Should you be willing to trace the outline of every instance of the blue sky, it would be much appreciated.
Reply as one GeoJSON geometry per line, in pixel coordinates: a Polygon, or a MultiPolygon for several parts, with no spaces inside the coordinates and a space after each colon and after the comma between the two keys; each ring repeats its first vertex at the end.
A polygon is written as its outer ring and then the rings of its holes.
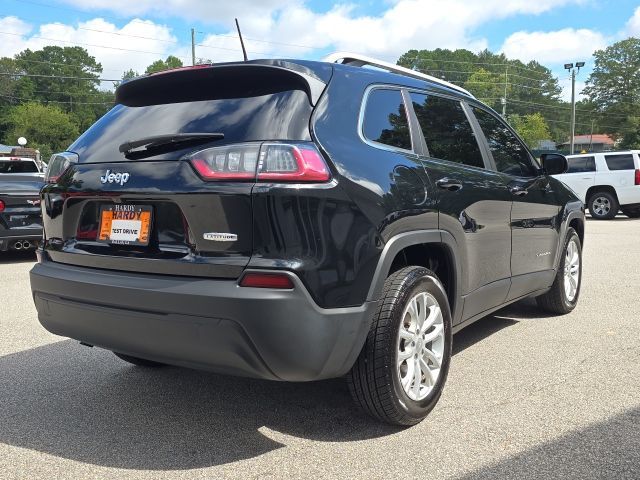
{"type": "Polygon", "coordinates": [[[640,36],[640,2],[625,0],[375,0],[360,2],[265,0],[1,0],[0,5],[0,56],[12,55],[25,48],[40,48],[45,44],[84,45],[104,66],[104,78],[119,78],[125,69],[132,68],[140,72],[157,58],[171,54],[179,56],[187,63],[190,59],[190,28],[197,30],[197,56],[215,61],[240,59],[240,51],[233,27],[233,17],[239,17],[251,57],[300,57],[316,59],[333,50],[354,51],[394,61],[408,48],[467,48],[475,51],[485,48],[524,60],[536,59],[554,70],[564,87],[569,86],[561,64],[577,60],[587,61],[587,68],[579,76],[578,89],[588,76],[592,52],[631,35],[640,36]]]}

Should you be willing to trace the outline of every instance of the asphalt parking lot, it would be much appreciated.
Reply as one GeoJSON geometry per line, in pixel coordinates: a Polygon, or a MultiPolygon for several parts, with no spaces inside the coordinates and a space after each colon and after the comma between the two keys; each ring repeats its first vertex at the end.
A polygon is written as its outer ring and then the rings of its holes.
{"type": "Polygon", "coordinates": [[[30,295],[28,275],[34,256],[13,254],[0,256],[0,479],[97,478],[101,479],[246,478],[579,478],[640,479],[640,221],[621,218],[607,222],[588,221],[584,254],[583,286],[578,308],[564,318],[540,314],[530,300],[518,303],[480,321],[454,337],[454,356],[447,386],[438,406],[423,423],[405,430],[377,424],[353,407],[345,384],[340,380],[303,384],[287,384],[227,377],[175,368],[151,370],[127,365],[109,352],[51,335],[39,325],[30,295]]]}

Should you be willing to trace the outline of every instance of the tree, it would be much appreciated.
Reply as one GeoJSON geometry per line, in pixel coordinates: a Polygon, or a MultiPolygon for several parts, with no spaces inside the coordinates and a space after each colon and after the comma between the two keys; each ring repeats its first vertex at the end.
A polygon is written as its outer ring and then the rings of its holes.
{"type": "Polygon", "coordinates": [[[146,68],[145,73],[148,74],[154,73],[170,69],[182,67],[183,63],[180,59],[174,56],[170,55],[165,61],[161,59],[154,62],[146,68]]]}
{"type": "Polygon", "coordinates": [[[542,114],[538,113],[523,115],[514,114],[509,116],[508,121],[529,147],[535,149],[540,141],[543,140],[549,139],[551,135],[547,124],[542,114]]]}
{"type": "Polygon", "coordinates": [[[2,118],[4,130],[3,144],[15,144],[17,138],[21,136],[26,137],[29,142],[29,146],[40,150],[43,159],[48,159],[51,154],[57,151],[65,150],[75,139],[79,133],[78,128],[69,115],[57,106],[30,102],[12,107],[2,118]]]}
{"type": "Polygon", "coordinates": [[[553,76],[552,71],[535,61],[524,63],[519,60],[509,59],[503,54],[496,54],[486,50],[476,53],[465,50],[455,50],[438,49],[434,50],[410,50],[399,58],[398,65],[417,70],[462,86],[497,110],[501,110],[500,98],[504,97],[505,83],[507,88],[507,114],[525,115],[540,111],[549,122],[552,138],[564,141],[569,132],[568,103],[562,101],[560,95],[562,91],[557,78],[553,76]]]}
{"type": "MultiPolygon", "coordinates": [[[[12,61],[15,67],[14,71],[24,76],[9,77],[13,79],[12,92],[12,103],[36,102],[57,104],[59,108],[69,114],[80,130],[88,128],[98,117],[102,115],[113,102],[113,94],[99,90],[102,67],[83,47],[44,46],[41,50],[34,51],[27,49],[17,54],[12,61]]],[[[5,62],[12,59],[1,59],[5,62]]]]}
{"type": "Polygon", "coordinates": [[[509,84],[505,82],[505,75],[498,74],[489,72],[483,68],[480,68],[469,76],[468,80],[464,84],[464,88],[473,92],[478,99],[496,109],[501,103],[500,99],[504,97],[506,92],[508,98],[512,90],[509,84]]]}
{"type": "Polygon", "coordinates": [[[626,146],[637,145],[636,140],[638,133],[637,129],[640,122],[640,113],[637,108],[640,101],[640,77],[638,73],[640,69],[640,40],[636,38],[629,38],[615,43],[603,50],[599,50],[594,53],[594,68],[586,83],[587,85],[583,92],[594,105],[598,111],[606,121],[610,133],[616,133],[623,138],[622,145],[626,146]]]}

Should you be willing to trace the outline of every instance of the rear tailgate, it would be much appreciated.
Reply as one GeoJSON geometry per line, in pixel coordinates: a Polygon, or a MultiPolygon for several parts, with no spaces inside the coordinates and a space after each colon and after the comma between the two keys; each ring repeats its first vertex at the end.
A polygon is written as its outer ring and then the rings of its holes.
{"type": "Polygon", "coordinates": [[[206,180],[187,159],[193,152],[215,147],[228,148],[221,162],[246,165],[241,146],[270,140],[287,141],[310,141],[309,121],[322,82],[308,71],[305,76],[279,65],[240,64],[200,68],[150,76],[123,84],[116,93],[120,103],[79,138],[69,149],[79,159],[53,184],[46,187],[43,194],[46,250],[53,261],[85,266],[140,272],[224,278],[238,278],[249,261],[253,247],[251,191],[256,178],[206,180]],[[222,133],[224,138],[158,151],[141,159],[126,159],[118,146],[138,139],[167,134],[188,134],[193,132],[222,133]],[[111,212],[127,210],[138,216],[134,223],[119,223],[125,230],[107,225],[104,215],[116,217],[117,213],[102,214],[104,210],[111,212]],[[120,231],[146,233],[142,216],[149,215],[150,225],[146,241],[120,241],[120,231]],[[107,230],[111,235],[107,240],[103,237],[107,230]]]}
{"type": "Polygon", "coordinates": [[[80,164],[74,167],[73,175],[56,186],[49,187],[45,196],[45,228],[47,239],[47,250],[52,260],[72,264],[131,271],[229,278],[236,278],[248,262],[251,252],[251,183],[223,183],[203,182],[187,162],[138,161],[103,164],[80,164]],[[125,245],[98,240],[102,207],[111,207],[116,205],[139,206],[150,207],[152,223],[148,245],[125,245]],[[129,173],[127,184],[102,184],[100,179],[107,173],[129,173]],[[235,233],[236,241],[213,241],[205,239],[205,233],[235,233]]]}
{"type": "Polygon", "coordinates": [[[0,200],[4,207],[0,213],[0,236],[22,235],[32,230],[37,234],[42,227],[39,192],[43,184],[42,178],[32,175],[0,174],[0,200]]]}

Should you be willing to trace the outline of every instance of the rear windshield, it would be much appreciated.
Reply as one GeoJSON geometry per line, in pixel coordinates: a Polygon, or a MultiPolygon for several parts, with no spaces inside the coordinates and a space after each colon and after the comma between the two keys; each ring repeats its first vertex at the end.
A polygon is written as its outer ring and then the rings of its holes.
{"type": "MultiPolygon", "coordinates": [[[[224,139],[213,143],[217,146],[229,143],[266,140],[310,140],[309,123],[312,110],[307,94],[300,90],[287,90],[279,92],[243,98],[208,100],[133,107],[117,105],[91,127],[67,149],[78,154],[81,162],[91,163],[121,161],[126,159],[117,147],[125,142],[156,135],[179,133],[224,133],[224,139]]],[[[161,154],[147,158],[164,159],[178,159],[192,148],[161,154]]],[[[199,144],[198,149],[204,148],[199,144]]]]}
{"type": "Polygon", "coordinates": [[[0,160],[0,174],[21,173],[38,173],[39,171],[37,166],[35,162],[31,161],[9,160],[0,160]]]}

